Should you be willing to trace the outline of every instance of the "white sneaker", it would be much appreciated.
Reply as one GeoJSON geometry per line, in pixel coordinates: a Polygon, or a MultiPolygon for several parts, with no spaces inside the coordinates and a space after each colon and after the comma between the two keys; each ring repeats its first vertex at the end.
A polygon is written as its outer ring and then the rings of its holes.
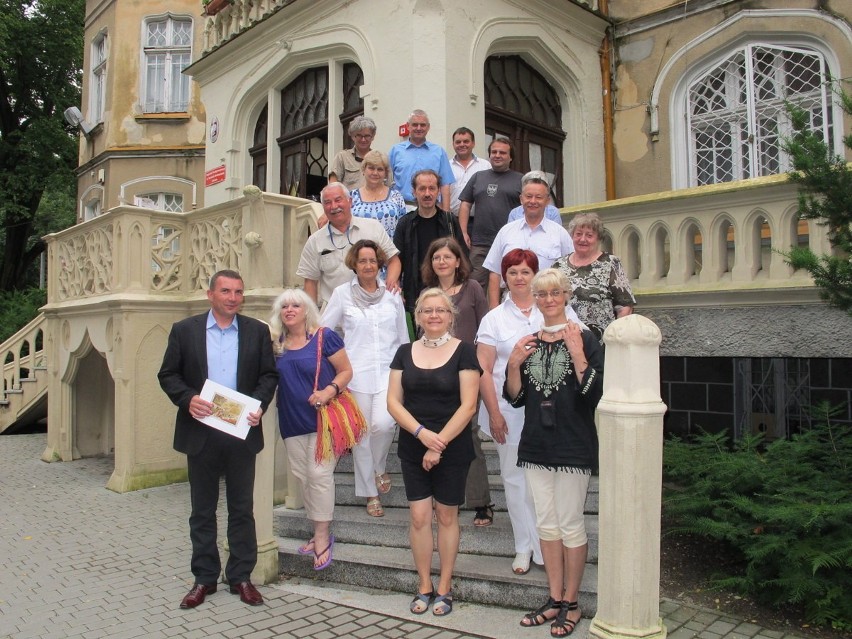
{"type": "Polygon", "coordinates": [[[516,554],[512,564],[512,569],[514,573],[520,575],[527,574],[530,569],[530,563],[532,552],[520,552],[516,554]]]}

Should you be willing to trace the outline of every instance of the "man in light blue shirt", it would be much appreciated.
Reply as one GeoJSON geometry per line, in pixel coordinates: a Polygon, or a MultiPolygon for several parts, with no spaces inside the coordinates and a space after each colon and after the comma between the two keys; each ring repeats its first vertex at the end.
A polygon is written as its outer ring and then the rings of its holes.
{"type": "Polygon", "coordinates": [[[419,109],[415,109],[408,118],[409,140],[394,145],[389,152],[389,161],[395,184],[402,194],[410,212],[417,206],[413,191],[412,178],[418,171],[429,169],[434,171],[440,176],[441,186],[440,192],[442,209],[449,209],[451,198],[451,185],[456,181],[446,152],[441,146],[427,141],[426,137],[430,129],[430,124],[427,114],[419,109]]]}

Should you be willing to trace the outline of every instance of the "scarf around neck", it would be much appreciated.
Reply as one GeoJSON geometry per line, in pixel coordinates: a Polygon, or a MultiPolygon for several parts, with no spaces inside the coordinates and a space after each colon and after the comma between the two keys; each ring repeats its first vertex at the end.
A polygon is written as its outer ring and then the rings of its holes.
{"type": "Polygon", "coordinates": [[[379,302],[382,298],[386,289],[385,284],[381,279],[377,279],[378,287],[375,292],[368,292],[359,284],[357,276],[352,280],[351,290],[354,303],[360,308],[366,308],[379,302]]]}

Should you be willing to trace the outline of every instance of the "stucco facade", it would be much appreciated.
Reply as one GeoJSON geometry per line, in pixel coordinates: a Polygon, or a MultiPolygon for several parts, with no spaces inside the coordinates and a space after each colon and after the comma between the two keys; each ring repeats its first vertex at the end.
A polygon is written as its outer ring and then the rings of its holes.
{"type": "MultiPolygon", "coordinates": [[[[545,78],[559,98],[561,127],[567,136],[561,150],[565,205],[604,199],[603,124],[601,117],[601,76],[598,52],[608,23],[591,9],[569,2],[474,0],[461,4],[429,0],[404,0],[400,2],[305,2],[300,1],[280,5],[248,30],[233,29],[233,21],[245,20],[248,3],[238,3],[208,21],[205,30],[207,53],[188,70],[199,84],[209,121],[218,120],[219,140],[206,146],[206,169],[225,166],[226,180],[206,190],[209,203],[235,198],[253,174],[248,148],[252,145],[255,122],[265,106],[271,115],[281,112],[282,89],[308,68],[328,68],[328,157],[344,147],[344,131],[336,116],[342,112],[340,89],[343,64],[355,62],[364,73],[360,92],[364,113],[379,124],[373,148],[386,151],[402,139],[397,130],[415,107],[428,112],[432,126],[428,139],[451,149],[451,132],[462,125],[477,133],[479,153],[485,154],[486,120],[483,69],[489,56],[519,56],[545,78]],[[240,33],[224,43],[221,33],[240,33]]],[[[281,192],[280,118],[270,115],[267,133],[266,191],[281,192]]]]}
{"type": "MultiPolygon", "coordinates": [[[[685,119],[686,85],[690,78],[746,44],[761,43],[778,46],[800,46],[817,51],[824,56],[828,73],[835,78],[848,78],[852,72],[852,33],[848,3],[798,0],[783,2],[767,0],[746,2],[736,1],[657,3],[668,7],[647,7],[661,10],[644,12],[648,3],[641,3],[642,15],[635,9],[636,3],[615,1],[611,3],[617,54],[614,66],[614,163],[618,198],[692,187],[683,169],[689,162],[685,119]]],[[[837,150],[842,151],[841,137],[848,125],[834,128],[833,141],[837,150]]],[[[839,124],[846,118],[836,103],[832,108],[833,121],[839,124]]]]}
{"type": "Polygon", "coordinates": [[[88,0],[86,7],[82,115],[93,130],[80,138],[77,221],[84,221],[120,204],[135,204],[137,196],[155,196],[153,207],[190,210],[203,205],[203,161],[205,138],[205,111],[196,86],[180,75],[180,68],[200,52],[202,25],[199,3],[192,0],[178,0],[168,3],[128,2],[112,0],[88,0]]]}

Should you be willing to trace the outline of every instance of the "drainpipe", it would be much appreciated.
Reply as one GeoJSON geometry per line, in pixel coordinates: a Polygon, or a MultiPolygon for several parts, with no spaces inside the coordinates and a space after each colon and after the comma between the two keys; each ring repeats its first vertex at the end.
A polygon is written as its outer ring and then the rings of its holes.
{"type": "MultiPolygon", "coordinates": [[[[613,126],[613,108],[611,92],[612,78],[611,58],[612,54],[611,39],[611,29],[608,29],[603,39],[599,52],[602,82],[602,102],[604,134],[605,183],[607,200],[612,200],[616,198],[614,163],[613,126]]],[[[600,0],[598,9],[601,14],[608,18],[608,0],[600,0]]]]}

